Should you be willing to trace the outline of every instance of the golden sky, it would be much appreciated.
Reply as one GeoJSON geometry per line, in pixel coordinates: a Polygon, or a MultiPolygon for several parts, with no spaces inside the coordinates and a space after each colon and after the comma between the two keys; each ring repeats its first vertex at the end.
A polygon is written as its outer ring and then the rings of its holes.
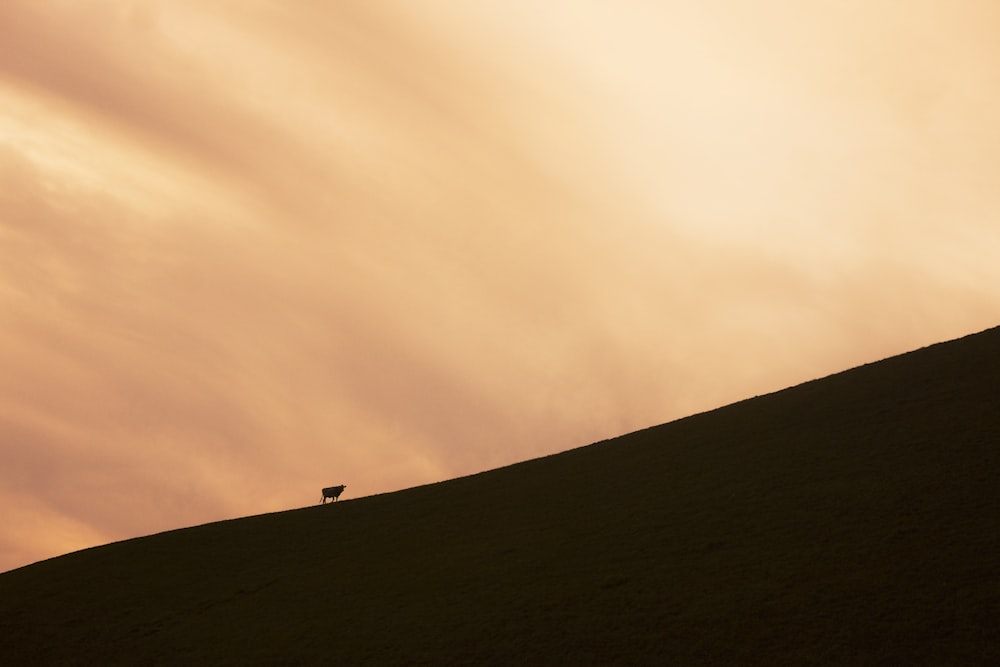
{"type": "Polygon", "coordinates": [[[188,525],[317,503],[321,486],[347,483],[346,499],[436,481],[590,443],[1000,323],[1000,5],[994,0],[879,0],[531,1],[3,0],[0,14],[0,570],[104,542],[188,525]]]}

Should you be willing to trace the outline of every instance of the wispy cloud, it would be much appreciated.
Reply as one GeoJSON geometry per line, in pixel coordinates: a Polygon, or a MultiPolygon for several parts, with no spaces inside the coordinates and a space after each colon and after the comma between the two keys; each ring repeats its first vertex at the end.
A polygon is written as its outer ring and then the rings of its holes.
{"type": "Polygon", "coordinates": [[[89,3],[4,2],[0,8],[0,421],[2,530],[0,569],[104,541],[205,521],[309,504],[323,485],[344,482],[353,497],[438,480],[576,446],[995,324],[1000,313],[999,194],[998,10],[993,2],[910,3],[904,16],[894,3],[844,3],[813,9],[786,2],[619,3],[612,13],[603,3],[296,3],[107,2],[89,3]]]}

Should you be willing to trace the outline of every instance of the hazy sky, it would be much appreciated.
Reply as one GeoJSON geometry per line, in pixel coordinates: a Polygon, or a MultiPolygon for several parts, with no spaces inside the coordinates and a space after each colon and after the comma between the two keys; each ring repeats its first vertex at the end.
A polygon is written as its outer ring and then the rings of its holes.
{"type": "Polygon", "coordinates": [[[2,0],[0,18],[0,570],[98,543],[199,523],[317,503],[322,485],[347,483],[346,499],[436,481],[579,446],[1000,323],[1000,4],[993,0],[420,1],[114,0],[2,0]]]}

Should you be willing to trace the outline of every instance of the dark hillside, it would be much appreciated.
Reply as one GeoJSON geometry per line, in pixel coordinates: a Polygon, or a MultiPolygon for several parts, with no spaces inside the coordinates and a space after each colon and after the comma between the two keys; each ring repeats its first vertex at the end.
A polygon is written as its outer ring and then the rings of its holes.
{"type": "Polygon", "coordinates": [[[1000,665],[1000,329],[994,329],[741,403],[568,452],[465,478],[391,494],[195,527],[81,551],[0,575],[0,664],[599,664],[797,664],[1000,665]]]}

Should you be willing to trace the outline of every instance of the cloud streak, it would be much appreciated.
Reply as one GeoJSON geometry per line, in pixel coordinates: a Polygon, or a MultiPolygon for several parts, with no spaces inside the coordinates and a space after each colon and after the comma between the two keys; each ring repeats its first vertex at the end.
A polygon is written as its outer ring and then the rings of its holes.
{"type": "Polygon", "coordinates": [[[1000,192],[997,8],[992,2],[912,3],[904,16],[891,2],[846,3],[810,9],[788,2],[627,3],[610,12],[603,3],[308,3],[156,3],[107,0],[83,5],[7,1],[0,8],[0,324],[1,570],[97,543],[196,523],[310,504],[323,485],[345,482],[354,497],[452,477],[591,442],[995,324],[1000,310],[998,197],[1000,192]]]}

